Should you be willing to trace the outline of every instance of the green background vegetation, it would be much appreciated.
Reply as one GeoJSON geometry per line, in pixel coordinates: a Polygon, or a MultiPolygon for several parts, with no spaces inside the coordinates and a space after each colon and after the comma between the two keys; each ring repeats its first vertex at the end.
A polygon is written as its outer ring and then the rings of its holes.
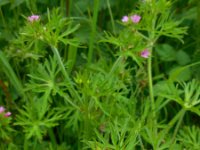
{"type": "Polygon", "coordinates": [[[176,0],[172,1],[164,0],[62,0],[0,0],[0,105],[12,112],[12,116],[8,118],[0,117],[0,149],[5,150],[23,149],[44,150],[77,150],[81,149],[104,150],[143,150],[147,149],[162,150],[166,149],[179,150],[185,149],[200,150],[200,129],[199,125],[200,107],[200,11],[200,0],[176,0]],[[143,19],[136,25],[129,23],[122,23],[121,18],[125,15],[130,16],[134,14],[140,14],[143,19]],[[140,57],[140,52],[146,48],[150,49],[151,55],[148,59],[140,57]],[[26,19],[33,14],[40,15],[39,21],[31,23],[26,19]]]}

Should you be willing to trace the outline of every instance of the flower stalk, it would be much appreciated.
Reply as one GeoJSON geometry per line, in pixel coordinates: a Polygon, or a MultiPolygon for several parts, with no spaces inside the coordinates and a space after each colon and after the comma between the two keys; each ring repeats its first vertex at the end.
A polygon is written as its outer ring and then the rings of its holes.
{"type": "MultiPolygon", "coordinates": [[[[149,88],[149,93],[151,102],[152,116],[154,121],[154,125],[158,124],[157,123],[156,119],[155,106],[154,94],[153,90],[153,86],[152,71],[152,57],[148,57],[148,74],[149,88]]],[[[152,54],[152,47],[150,51],[151,51],[152,54]]]]}

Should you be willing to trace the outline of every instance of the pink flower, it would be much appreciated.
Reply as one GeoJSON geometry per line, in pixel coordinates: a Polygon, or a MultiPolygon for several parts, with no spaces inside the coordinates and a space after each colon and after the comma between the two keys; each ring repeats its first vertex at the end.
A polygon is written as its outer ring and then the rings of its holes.
{"type": "Polygon", "coordinates": [[[128,22],[129,19],[128,16],[123,16],[121,21],[124,22],[128,22]]]}
{"type": "Polygon", "coordinates": [[[40,16],[38,15],[31,15],[33,16],[29,16],[28,19],[29,22],[33,22],[39,20],[40,16]]]}
{"type": "Polygon", "coordinates": [[[133,23],[137,23],[141,20],[141,16],[140,16],[136,14],[137,15],[134,15],[130,17],[133,23]]]}
{"type": "Polygon", "coordinates": [[[150,51],[147,49],[146,49],[142,51],[140,55],[142,56],[140,57],[147,58],[150,56],[150,51]]]}
{"type": "Polygon", "coordinates": [[[3,113],[5,110],[6,109],[2,106],[0,106],[0,113],[3,113]]]}
{"type": "Polygon", "coordinates": [[[3,115],[6,117],[7,117],[11,116],[11,112],[8,112],[3,115]]]}

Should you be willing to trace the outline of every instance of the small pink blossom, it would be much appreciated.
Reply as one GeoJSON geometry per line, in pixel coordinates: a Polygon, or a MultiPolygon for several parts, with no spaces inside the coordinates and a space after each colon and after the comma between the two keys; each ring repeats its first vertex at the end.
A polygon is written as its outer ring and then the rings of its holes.
{"type": "Polygon", "coordinates": [[[150,51],[147,49],[146,49],[142,51],[140,55],[142,56],[140,57],[147,58],[150,56],[150,51]]]}
{"type": "Polygon", "coordinates": [[[33,16],[29,16],[28,19],[29,22],[33,22],[39,20],[40,16],[38,15],[31,15],[33,16]]]}
{"type": "Polygon", "coordinates": [[[3,113],[5,110],[6,109],[2,106],[0,106],[0,113],[3,113]]]}
{"type": "Polygon", "coordinates": [[[140,16],[136,14],[130,17],[133,23],[137,23],[141,20],[141,16],[140,16]]]}
{"type": "Polygon", "coordinates": [[[11,116],[11,112],[8,112],[3,115],[6,117],[7,117],[11,116]]]}
{"type": "Polygon", "coordinates": [[[121,21],[124,22],[128,22],[129,19],[128,16],[123,16],[121,21]]]}

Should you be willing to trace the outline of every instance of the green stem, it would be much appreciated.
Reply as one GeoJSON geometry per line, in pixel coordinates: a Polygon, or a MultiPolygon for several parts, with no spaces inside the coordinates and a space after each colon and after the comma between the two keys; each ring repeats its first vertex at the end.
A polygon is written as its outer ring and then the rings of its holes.
{"type": "MultiPolygon", "coordinates": [[[[183,113],[184,115],[186,111],[184,110],[186,109],[181,109],[173,118],[168,124],[167,126],[164,130],[160,131],[158,135],[157,134],[157,139],[161,140],[159,139],[163,138],[163,135],[169,134],[168,133],[177,121],[180,122],[182,122],[179,120],[183,120],[180,118],[183,118],[183,113]]],[[[177,125],[181,123],[177,123],[176,129],[174,130],[177,130],[176,133],[178,130],[178,126],[180,125],[177,125]]],[[[169,148],[170,149],[173,147],[169,148]]],[[[172,141],[171,143],[173,143],[172,141]]]]}
{"type": "Polygon", "coordinates": [[[52,129],[51,127],[49,130],[48,128],[48,133],[51,140],[51,142],[54,148],[56,148],[57,142],[56,143],[56,138],[52,129]]]}
{"type": "Polygon", "coordinates": [[[113,30],[114,35],[116,33],[114,19],[113,20],[112,10],[111,9],[109,0],[107,0],[107,4],[109,12],[109,14],[111,19],[111,23],[113,30]]]}
{"type": "MultiPolygon", "coordinates": [[[[156,117],[155,102],[153,90],[153,86],[152,71],[152,57],[151,57],[153,54],[153,49],[154,43],[155,43],[157,38],[156,37],[155,33],[156,17],[157,19],[156,15],[158,15],[154,12],[155,10],[153,8],[156,8],[153,6],[152,7],[152,15],[154,16],[154,19],[152,19],[151,32],[149,32],[150,42],[149,40],[151,48],[148,50],[151,52],[151,56],[148,59],[148,74],[149,88],[149,92],[151,103],[152,114],[153,120],[153,124],[155,131],[154,131],[156,136],[157,134],[157,122],[156,117]]],[[[152,5],[153,5],[155,5],[155,1],[152,1],[152,5]]]]}
{"type": "Polygon", "coordinates": [[[140,135],[138,136],[139,140],[140,146],[142,150],[145,150],[144,145],[142,141],[142,139],[140,135]]]}
{"type": "Polygon", "coordinates": [[[80,110],[80,108],[75,104],[71,101],[70,100],[70,99],[65,93],[60,90],[58,91],[57,91],[59,95],[63,97],[66,102],[70,104],[75,108],[78,110],[80,110]]]}
{"type": "Polygon", "coordinates": [[[38,144],[38,142],[36,138],[35,137],[32,143],[33,143],[33,150],[36,150],[36,148],[38,144]]]}
{"type": "Polygon", "coordinates": [[[70,17],[71,8],[72,4],[72,1],[70,0],[66,0],[66,16],[69,17],[70,17]]]}
{"type": "MultiPolygon", "coordinates": [[[[101,86],[103,86],[107,84],[107,81],[111,79],[113,74],[117,71],[117,68],[118,70],[121,63],[123,63],[124,59],[124,57],[123,56],[119,56],[115,62],[114,63],[111,69],[110,70],[110,71],[106,77],[106,79],[104,82],[103,81],[101,86]]],[[[108,115],[109,114],[104,111],[104,113],[108,115]]]]}
{"type": "Polygon", "coordinates": [[[81,99],[79,95],[72,84],[67,72],[62,61],[59,53],[56,47],[52,46],[51,47],[53,52],[56,57],[57,60],[61,68],[61,70],[64,76],[68,83],[68,85],[69,91],[73,98],[74,98],[80,101],[81,99]]]}
{"type": "Polygon", "coordinates": [[[96,36],[95,37],[96,32],[97,22],[98,15],[99,5],[99,1],[101,0],[94,0],[94,7],[93,14],[92,25],[92,29],[90,37],[89,47],[88,58],[88,64],[90,64],[92,60],[94,45],[94,40],[96,36]]]}
{"type": "Polygon", "coordinates": [[[177,121],[180,120],[180,119],[183,113],[184,115],[185,111],[184,109],[181,109],[173,118],[168,124],[164,131],[163,130],[164,134],[167,134],[177,121]]]}
{"type": "Polygon", "coordinates": [[[68,70],[69,74],[70,74],[76,62],[77,52],[78,48],[72,45],[69,45],[68,54],[68,59],[67,59],[69,63],[68,70]]]}
{"type": "Polygon", "coordinates": [[[179,120],[177,124],[173,135],[171,141],[171,145],[169,149],[171,149],[174,144],[175,140],[177,134],[183,119],[186,111],[184,109],[181,113],[179,120]]]}
{"type": "Polygon", "coordinates": [[[28,150],[29,148],[29,143],[27,139],[25,137],[23,148],[24,150],[28,150]]]}
{"type": "Polygon", "coordinates": [[[124,58],[125,57],[119,56],[113,65],[108,75],[108,78],[110,78],[113,73],[118,69],[120,64],[123,62],[124,58]]]}
{"type": "MultiPolygon", "coordinates": [[[[148,75],[149,87],[149,91],[151,103],[152,114],[153,120],[154,121],[155,133],[157,133],[156,128],[157,121],[156,120],[155,105],[154,95],[153,91],[153,87],[152,72],[152,57],[149,57],[148,60],[148,75]]],[[[152,49],[150,51],[152,54],[152,49]]]]}

